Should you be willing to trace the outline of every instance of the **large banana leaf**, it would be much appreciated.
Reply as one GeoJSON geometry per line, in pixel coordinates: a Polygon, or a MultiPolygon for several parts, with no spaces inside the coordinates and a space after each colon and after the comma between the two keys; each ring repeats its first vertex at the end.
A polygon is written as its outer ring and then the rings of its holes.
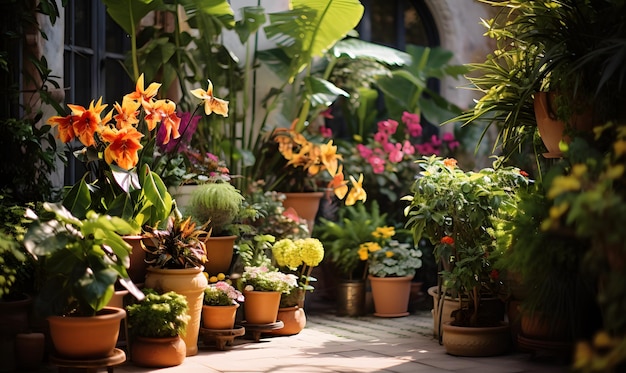
{"type": "Polygon", "coordinates": [[[347,35],[358,24],[362,17],[364,8],[358,0],[292,0],[292,10],[270,14],[270,24],[264,29],[268,38],[276,43],[292,60],[289,70],[289,76],[293,77],[309,65],[313,57],[320,57],[337,42],[347,35]]]}
{"type": "Polygon", "coordinates": [[[334,45],[331,51],[332,55],[338,59],[342,58],[359,59],[372,60],[390,66],[403,66],[411,64],[412,60],[411,56],[407,53],[394,48],[368,42],[354,38],[348,38],[339,41],[334,45]]]}

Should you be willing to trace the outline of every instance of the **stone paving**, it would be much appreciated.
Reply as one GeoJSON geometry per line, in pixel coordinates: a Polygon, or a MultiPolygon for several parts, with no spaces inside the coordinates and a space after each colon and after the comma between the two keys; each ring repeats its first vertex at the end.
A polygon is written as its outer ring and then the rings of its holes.
{"type": "MultiPolygon", "coordinates": [[[[540,361],[528,354],[515,352],[502,356],[485,358],[469,358],[457,357],[446,354],[444,349],[432,335],[432,316],[428,310],[419,310],[406,317],[394,318],[382,318],[371,316],[357,317],[338,317],[332,312],[313,311],[307,314],[307,326],[301,333],[293,336],[263,336],[257,343],[251,338],[238,338],[222,352],[212,345],[204,346],[201,342],[198,355],[187,357],[182,365],[157,370],[164,373],[177,372],[234,372],[301,372],[305,373],[328,372],[438,372],[521,373],[568,372],[567,366],[550,361],[540,361]]],[[[139,368],[128,362],[115,368],[115,372],[149,372],[155,369],[139,368]]]]}

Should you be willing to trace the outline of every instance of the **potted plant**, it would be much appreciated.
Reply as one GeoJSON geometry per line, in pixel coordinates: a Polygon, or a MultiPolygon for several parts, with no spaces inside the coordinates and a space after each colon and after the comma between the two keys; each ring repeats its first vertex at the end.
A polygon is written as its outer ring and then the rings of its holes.
{"type": "Polygon", "coordinates": [[[282,294],[278,314],[278,318],[285,324],[283,328],[272,331],[273,334],[284,335],[291,335],[299,333],[306,326],[306,317],[304,309],[304,303],[306,291],[313,291],[313,287],[309,282],[317,280],[311,276],[312,269],[320,264],[324,256],[324,248],[322,243],[316,238],[305,238],[293,240],[289,238],[284,238],[275,242],[272,247],[272,259],[276,266],[284,273],[291,273],[297,276],[298,280],[298,285],[287,294],[282,294]]]}
{"type": "Polygon", "coordinates": [[[358,252],[361,244],[372,239],[371,233],[378,227],[385,225],[387,214],[381,212],[377,202],[373,201],[369,208],[362,204],[351,206],[339,206],[337,221],[320,218],[320,224],[315,227],[314,234],[323,244],[326,251],[326,257],[325,261],[330,267],[335,276],[334,281],[338,282],[337,291],[337,314],[344,316],[359,316],[365,314],[365,281],[367,277],[366,261],[361,260],[358,252]]]}
{"type": "Polygon", "coordinates": [[[161,292],[174,291],[185,296],[188,304],[188,313],[190,317],[184,338],[187,357],[197,354],[198,350],[197,343],[201,318],[203,293],[208,283],[206,277],[203,273],[203,265],[206,261],[206,249],[202,238],[207,232],[197,227],[190,217],[183,219],[180,214],[173,214],[168,220],[166,229],[151,228],[146,231],[145,236],[149,244],[143,245],[146,253],[147,272],[145,286],[161,292]]]}
{"type": "Polygon", "coordinates": [[[313,231],[313,226],[323,192],[324,187],[340,200],[345,199],[346,205],[352,205],[359,201],[364,201],[367,195],[362,185],[363,181],[362,174],[357,180],[354,176],[350,176],[351,189],[345,179],[344,171],[341,161],[342,157],[332,139],[328,140],[322,139],[314,134],[296,130],[297,119],[290,128],[277,128],[263,135],[259,142],[259,147],[255,150],[256,164],[255,175],[256,179],[263,179],[266,190],[284,192],[286,197],[282,204],[287,208],[291,207],[309,224],[309,231],[313,231]]]}
{"type": "Polygon", "coordinates": [[[206,241],[208,260],[205,265],[205,269],[209,275],[215,275],[229,271],[233,257],[234,246],[237,235],[233,234],[233,224],[243,209],[244,196],[227,180],[218,179],[213,181],[199,184],[190,195],[190,205],[186,212],[199,224],[207,226],[208,234],[206,241]]]}
{"type": "Polygon", "coordinates": [[[245,298],[244,309],[244,316],[246,323],[254,325],[261,325],[272,324],[276,322],[278,311],[280,304],[281,295],[289,293],[298,286],[298,280],[296,276],[292,274],[285,274],[270,266],[263,265],[261,266],[245,266],[238,284],[245,298]]]}
{"type": "Polygon", "coordinates": [[[132,231],[133,227],[123,219],[90,212],[85,219],[78,219],[60,204],[44,203],[42,213],[38,217],[33,210],[27,210],[27,216],[32,220],[24,237],[24,244],[29,253],[37,258],[42,270],[42,286],[35,300],[35,309],[47,318],[56,354],[67,358],[82,359],[90,359],[109,356],[115,348],[120,327],[120,320],[126,315],[123,309],[105,307],[113,294],[116,281],[120,283],[136,297],[140,299],[144,296],[130,280],[127,271],[129,261],[130,247],[120,236],[132,231]],[[104,323],[108,326],[97,327],[108,334],[93,336],[95,328],[85,324],[87,320],[104,323]],[[58,332],[70,332],[61,336],[58,332]],[[85,331],[84,327],[91,328],[89,332],[85,331]]]}
{"type": "Polygon", "coordinates": [[[434,254],[441,268],[442,288],[458,298],[459,308],[454,314],[452,322],[443,322],[443,340],[449,353],[469,356],[499,354],[507,350],[510,338],[508,326],[501,323],[503,315],[495,314],[487,304],[484,298],[497,296],[499,287],[498,272],[494,272],[493,261],[501,253],[498,249],[497,241],[502,220],[510,218],[516,211],[517,190],[529,183],[523,171],[514,167],[503,167],[496,161],[495,168],[485,168],[478,171],[464,171],[457,167],[456,160],[432,156],[423,158],[419,163],[423,170],[414,184],[414,195],[406,197],[411,202],[406,211],[407,225],[412,231],[416,242],[423,238],[428,239],[434,246],[434,254]],[[478,331],[480,326],[486,327],[486,332],[494,332],[501,338],[477,351],[464,351],[460,349],[463,344],[455,344],[447,332],[454,328],[469,327],[478,331]]]}
{"type": "MultiPolygon", "coordinates": [[[[626,365],[622,352],[626,342],[626,321],[624,317],[624,299],[625,293],[622,281],[626,264],[626,254],[624,232],[619,222],[626,216],[624,183],[626,179],[625,166],[626,123],[622,122],[609,122],[595,128],[593,140],[575,137],[564,152],[564,162],[555,167],[547,180],[546,191],[549,213],[542,221],[541,229],[548,234],[565,233],[573,240],[578,241],[582,248],[575,257],[569,257],[570,261],[578,260],[580,274],[595,300],[595,305],[598,309],[599,319],[584,323],[593,326],[573,337],[579,340],[575,348],[574,365],[576,371],[618,371],[626,365]]],[[[577,309],[578,323],[582,318],[595,313],[584,312],[593,302],[587,302],[587,308],[577,309]]]]}
{"type": "MultiPolygon", "coordinates": [[[[584,127],[603,123],[609,120],[624,119],[624,112],[618,109],[625,98],[622,89],[626,80],[625,57],[623,53],[615,53],[623,48],[625,33],[624,21],[621,15],[625,10],[623,2],[611,0],[591,4],[583,0],[575,0],[563,2],[531,2],[520,0],[494,1],[480,0],[498,9],[495,17],[484,22],[489,37],[495,39],[497,47],[484,63],[470,65],[472,73],[468,78],[476,89],[483,94],[475,106],[451,121],[472,122],[498,126],[499,133],[494,149],[501,144],[508,155],[520,148],[527,149],[533,144],[533,138],[541,117],[549,118],[547,130],[558,134],[556,147],[548,149],[547,157],[561,157],[561,152],[558,145],[564,134],[581,129],[575,122],[583,111],[590,110],[584,127]],[[546,99],[555,95],[559,97],[546,106],[546,99]],[[541,106],[548,109],[552,107],[548,112],[542,112],[541,106]],[[541,92],[553,92],[547,96],[541,92]]],[[[544,139],[546,131],[539,128],[540,136],[544,139]]]]}
{"type": "Polygon", "coordinates": [[[514,339],[520,349],[531,351],[541,350],[562,358],[569,358],[573,349],[574,341],[588,335],[590,329],[598,326],[598,320],[593,321],[591,310],[596,308],[592,280],[583,268],[584,259],[590,242],[560,229],[545,229],[545,223],[557,210],[550,212],[551,208],[550,200],[545,196],[550,177],[546,176],[543,182],[536,182],[534,186],[519,191],[518,212],[502,228],[510,238],[506,240],[506,247],[501,257],[493,264],[501,275],[508,304],[508,313],[514,339]]]}
{"type": "Polygon", "coordinates": [[[366,266],[370,283],[372,288],[372,294],[375,310],[374,316],[385,317],[399,317],[408,315],[408,307],[411,288],[411,282],[417,269],[421,267],[421,251],[414,245],[396,240],[391,238],[396,234],[394,227],[386,226],[378,226],[370,234],[371,239],[360,244],[358,252],[360,259],[367,262],[366,266]]]}
{"type": "Polygon", "coordinates": [[[0,228],[0,276],[2,284],[0,288],[0,334],[2,347],[0,357],[5,362],[8,369],[23,368],[36,368],[43,360],[43,353],[45,342],[45,335],[39,332],[38,324],[32,319],[33,297],[37,290],[37,269],[35,260],[26,250],[23,244],[23,238],[26,228],[24,217],[26,207],[18,205],[9,195],[0,195],[0,213],[4,218],[0,228]]]}
{"type": "Polygon", "coordinates": [[[235,323],[236,313],[240,302],[244,302],[245,299],[242,293],[231,284],[230,280],[226,281],[223,279],[209,284],[204,292],[202,315],[202,327],[206,329],[217,330],[226,330],[233,329],[235,323]]]}
{"type": "Polygon", "coordinates": [[[130,346],[133,364],[144,367],[161,368],[181,365],[186,356],[186,346],[181,337],[185,332],[189,319],[187,302],[184,296],[172,291],[160,294],[153,289],[143,288],[145,296],[143,300],[126,306],[129,331],[132,337],[130,346]]]}

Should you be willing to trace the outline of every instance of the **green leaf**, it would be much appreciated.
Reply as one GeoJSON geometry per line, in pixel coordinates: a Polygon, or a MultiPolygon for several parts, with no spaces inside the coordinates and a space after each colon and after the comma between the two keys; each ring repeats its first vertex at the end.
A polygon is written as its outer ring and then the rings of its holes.
{"type": "Polygon", "coordinates": [[[141,19],[151,11],[156,9],[163,5],[161,0],[102,0],[107,9],[107,12],[115,22],[123,28],[126,33],[132,34],[135,27],[139,23],[141,19]]]}
{"type": "Polygon", "coordinates": [[[235,30],[238,35],[240,40],[242,44],[246,43],[252,34],[256,33],[258,30],[266,21],[265,8],[258,6],[250,6],[239,9],[242,16],[242,19],[236,22],[235,26],[235,30]]]}
{"type": "Polygon", "coordinates": [[[88,185],[86,181],[87,174],[85,174],[81,180],[72,187],[66,195],[63,200],[63,204],[69,211],[73,211],[74,215],[80,218],[84,218],[87,212],[91,206],[91,193],[89,189],[88,185]]]}
{"type": "Polygon", "coordinates": [[[292,0],[293,10],[270,14],[270,25],[264,28],[267,37],[285,51],[286,55],[292,59],[289,69],[290,81],[309,64],[314,57],[321,56],[337,42],[341,39],[358,24],[361,19],[364,8],[358,0],[292,0]]]}
{"type": "Polygon", "coordinates": [[[311,105],[314,107],[318,106],[329,107],[337,98],[339,96],[349,97],[349,94],[332,83],[326,80],[311,76],[306,78],[305,81],[307,92],[310,96],[311,105]]]}
{"type": "Polygon", "coordinates": [[[172,210],[172,198],[163,182],[157,174],[151,171],[147,165],[144,165],[139,176],[142,188],[140,199],[143,203],[142,209],[137,212],[136,219],[137,223],[141,226],[147,224],[152,227],[160,224],[164,224],[172,210]]]}
{"type": "Polygon", "coordinates": [[[336,43],[331,50],[331,54],[336,58],[361,59],[372,60],[386,65],[395,66],[405,66],[410,64],[412,60],[411,56],[407,53],[396,49],[368,42],[354,38],[347,38],[336,43]]]}

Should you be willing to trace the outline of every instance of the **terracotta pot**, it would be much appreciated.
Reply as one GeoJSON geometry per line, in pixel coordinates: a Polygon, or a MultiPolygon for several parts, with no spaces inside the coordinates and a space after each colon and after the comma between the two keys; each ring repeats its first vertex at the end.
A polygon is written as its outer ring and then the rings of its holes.
{"type": "Polygon", "coordinates": [[[245,298],[244,305],[244,314],[245,320],[248,324],[259,325],[275,323],[277,319],[277,316],[280,303],[281,294],[280,292],[258,291],[244,291],[243,294],[245,298]]]}
{"type": "Polygon", "coordinates": [[[337,293],[336,297],[337,303],[337,316],[361,316],[365,314],[365,281],[361,280],[347,281],[348,280],[339,282],[337,289],[337,293]]]}
{"type": "Polygon", "coordinates": [[[10,301],[0,301],[0,336],[12,336],[18,333],[23,333],[29,331],[30,327],[29,321],[29,317],[33,299],[30,295],[24,293],[23,299],[10,301]]]}
{"type": "Polygon", "coordinates": [[[125,310],[112,307],[106,307],[98,312],[96,316],[86,317],[73,317],[51,316],[47,318],[50,331],[50,337],[57,355],[63,358],[79,360],[98,359],[108,357],[112,355],[117,343],[120,326],[120,322],[126,315],[125,310]]]}
{"type": "Polygon", "coordinates": [[[508,324],[503,323],[499,326],[491,327],[467,327],[453,326],[448,321],[443,324],[443,343],[447,353],[458,356],[481,357],[500,355],[509,351],[511,345],[510,336],[510,329],[508,324]]]}
{"type": "MultiPolygon", "coordinates": [[[[556,92],[536,92],[534,96],[534,108],[536,121],[540,136],[548,151],[542,155],[546,158],[560,158],[562,155],[559,145],[561,139],[567,143],[571,140],[563,134],[566,128],[566,123],[558,119],[556,114],[557,110],[555,104],[556,92]]],[[[582,131],[590,131],[593,127],[593,112],[590,108],[579,114],[573,114],[568,123],[571,128],[582,131]]]]}
{"type": "Polygon", "coordinates": [[[133,236],[123,236],[124,241],[128,243],[131,247],[130,260],[130,266],[127,271],[131,279],[135,284],[140,284],[145,282],[146,273],[145,252],[141,245],[142,240],[146,245],[149,242],[144,241],[144,237],[139,235],[135,235],[133,236]]]}
{"type": "Polygon", "coordinates": [[[131,348],[131,355],[133,364],[144,367],[160,368],[176,366],[182,364],[186,356],[186,348],[184,340],[178,336],[174,337],[160,338],[138,337],[134,338],[131,348]]]}
{"type": "Polygon", "coordinates": [[[231,264],[233,256],[235,240],[238,236],[232,235],[230,236],[208,237],[205,242],[207,253],[207,261],[205,264],[205,270],[210,276],[219,274],[220,273],[228,274],[231,264]]]}
{"type": "Polygon", "coordinates": [[[312,232],[321,199],[324,193],[322,192],[311,192],[307,193],[284,193],[286,197],[283,203],[284,209],[292,208],[297,212],[298,216],[306,220],[310,232],[312,232]]]}
{"type": "Polygon", "coordinates": [[[560,341],[567,340],[567,330],[566,323],[561,320],[554,320],[545,316],[543,313],[539,312],[530,313],[520,309],[520,332],[524,337],[535,340],[554,341],[560,341]]]}
{"type": "Polygon", "coordinates": [[[399,277],[377,277],[369,275],[368,277],[371,283],[372,293],[375,311],[374,316],[383,317],[400,317],[408,315],[408,306],[411,288],[411,281],[414,275],[399,277]]]}
{"type": "Polygon", "coordinates": [[[277,318],[277,320],[284,322],[284,327],[279,329],[273,330],[269,334],[286,336],[298,334],[303,330],[306,325],[306,315],[304,309],[297,306],[279,308],[277,318]]]}
{"type": "MultiPolygon", "coordinates": [[[[433,337],[438,338],[442,331],[440,327],[443,323],[452,321],[453,319],[451,315],[453,311],[459,309],[459,300],[447,295],[440,301],[440,297],[438,293],[438,286],[432,286],[427,291],[433,298],[433,307],[432,311],[433,319],[433,337]]],[[[463,304],[467,304],[466,300],[463,304]]]]}
{"type": "Polygon", "coordinates": [[[117,290],[107,304],[107,307],[115,307],[124,309],[124,302],[125,296],[129,293],[128,290],[117,290]]]}
{"type": "Polygon", "coordinates": [[[15,340],[15,357],[17,366],[20,370],[33,371],[38,370],[44,359],[45,345],[45,335],[42,333],[21,333],[16,335],[15,340]]]}
{"type": "Polygon", "coordinates": [[[173,291],[186,297],[189,309],[188,313],[190,317],[185,334],[182,338],[185,342],[187,356],[192,356],[197,354],[198,350],[197,344],[201,319],[204,291],[208,284],[208,282],[203,272],[203,267],[198,268],[178,269],[160,269],[148,267],[145,283],[146,288],[155,289],[160,292],[164,292],[173,291]]]}
{"type": "Polygon", "coordinates": [[[234,328],[236,314],[240,304],[234,304],[229,306],[215,306],[203,305],[202,310],[202,327],[206,329],[219,330],[228,330],[234,328]]]}

